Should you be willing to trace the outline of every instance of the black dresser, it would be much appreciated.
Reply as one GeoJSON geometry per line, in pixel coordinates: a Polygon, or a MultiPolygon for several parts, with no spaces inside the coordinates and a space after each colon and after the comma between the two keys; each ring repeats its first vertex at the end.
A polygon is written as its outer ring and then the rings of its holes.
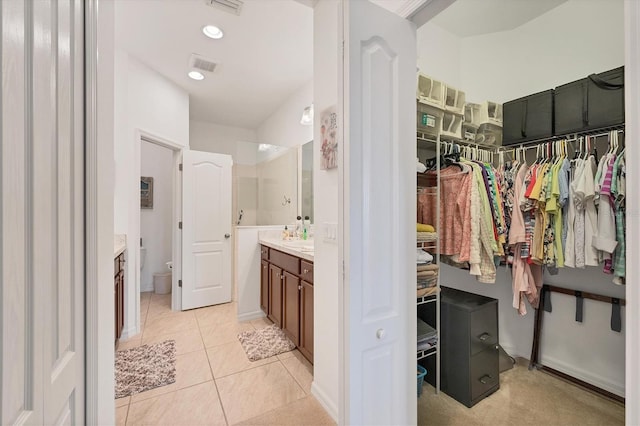
{"type": "MultiPolygon", "coordinates": [[[[440,333],[441,357],[441,390],[469,408],[487,396],[499,389],[498,300],[446,287],[441,287],[441,329],[440,333]]],[[[435,318],[435,306],[428,306],[421,317],[432,326],[435,318]]]]}

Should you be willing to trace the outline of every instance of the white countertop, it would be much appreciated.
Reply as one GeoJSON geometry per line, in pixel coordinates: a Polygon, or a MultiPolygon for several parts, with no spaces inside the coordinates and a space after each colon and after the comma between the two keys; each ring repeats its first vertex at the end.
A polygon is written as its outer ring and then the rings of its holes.
{"type": "Polygon", "coordinates": [[[126,235],[124,234],[115,234],[114,237],[114,257],[116,257],[123,253],[126,248],[126,235]]]}
{"type": "Polygon", "coordinates": [[[291,255],[313,262],[314,258],[314,253],[313,249],[314,244],[314,240],[297,240],[285,241],[279,238],[267,237],[261,237],[259,239],[260,244],[264,245],[291,255]]]}

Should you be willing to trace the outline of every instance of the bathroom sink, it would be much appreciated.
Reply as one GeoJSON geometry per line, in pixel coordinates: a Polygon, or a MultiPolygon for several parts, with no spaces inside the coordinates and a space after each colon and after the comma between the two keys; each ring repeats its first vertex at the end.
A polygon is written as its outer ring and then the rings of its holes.
{"type": "Polygon", "coordinates": [[[305,240],[296,240],[292,241],[282,241],[282,245],[286,247],[294,248],[303,251],[314,251],[314,245],[313,241],[305,240]]]}

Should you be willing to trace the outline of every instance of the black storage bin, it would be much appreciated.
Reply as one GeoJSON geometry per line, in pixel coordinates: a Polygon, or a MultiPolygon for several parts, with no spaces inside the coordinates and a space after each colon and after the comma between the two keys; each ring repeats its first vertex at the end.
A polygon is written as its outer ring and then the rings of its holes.
{"type": "Polygon", "coordinates": [[[579,132],[600,128],[619,125],[624,123],[624,67],[614,69],[598,74],[593,74],[586,78],[560,86],[555,89],[555,135],[560,136],[570,133],[579,132]]]}
{"type": "Polygon", "coordinates": [[[511,101],[503,104],[503,145],[511,145],[544,138],[552,137],[554,133],[553,121],[554,117],[554,90],[549,90],[511,101]]]}

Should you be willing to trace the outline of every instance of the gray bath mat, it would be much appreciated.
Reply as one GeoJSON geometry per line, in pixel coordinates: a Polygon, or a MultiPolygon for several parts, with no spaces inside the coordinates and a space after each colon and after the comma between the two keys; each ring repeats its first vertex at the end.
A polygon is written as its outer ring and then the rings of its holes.
{"type": "Polygon", "coordinates": [[[115,397],[116,399],[146,391],[158,387],[167,385],[175,382],[176,368],[175,369],[176,355],[175,340],[167,340],[156,344],[144,345],[126,350],[116,352],[115,362],[116,378],[115,397]]]}
{"type": "Polygon", "coordinates": [[[252,331],[246,331],[238,334],[238,338],[250,361],[256,361],[290,351],[295,349],[295,345],[287,338],[283,331],[274,324],[263,329],[252,331]]]}

